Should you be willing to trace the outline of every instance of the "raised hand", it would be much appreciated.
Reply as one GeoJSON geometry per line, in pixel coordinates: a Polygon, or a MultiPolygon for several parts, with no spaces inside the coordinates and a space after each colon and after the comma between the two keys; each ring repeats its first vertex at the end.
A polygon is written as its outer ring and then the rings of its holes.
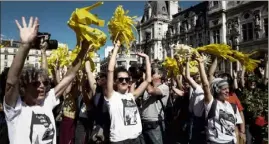
{"type": "Polygon", "coordinates": [[[149,56],[144,53],[138,52],[137,55],[141,57],[144,57],[145,58],[149,56]]]}
{"type": "Polygon", "coordinates": [[[20,32],[20,36],[22,44],[23,43],[29,43],[33,42],[37,35],[38,30],[39,26],[38,18],[36,17],[33,23],[33,17],[30,18],[28,26],[27,25],[25,19],[25,17],[22,17],[22,27],[20,24],[17,19],[16,21],[15,19],[15,21],[20,32]]]}
{"type": "Polygon", "coordinates": [[[205,59],[203,55],[204,54],[200,54],[197,52],[193,54],[192,57],[192,58],[201,63],[205,61],[205,59]]]}
{"type": "Polygon", "coordinates": [[[114,41],[114,47],[118,47],[118,49],[121,45],[120,41],[118,40],[116,41],[114,41]]]}

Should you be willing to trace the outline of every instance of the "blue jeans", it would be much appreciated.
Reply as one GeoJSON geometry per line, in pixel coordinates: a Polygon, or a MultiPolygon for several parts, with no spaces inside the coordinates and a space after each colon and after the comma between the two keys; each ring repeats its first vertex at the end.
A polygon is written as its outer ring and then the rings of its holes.
{"type": "Polygon", "coordinates": [[[159,124],[154,127],[148,128],[149,129],[145,128],[144,127],[147,127],[147,123],[143,123],[143,134],[144,138],[146,144],[163,144],[164,142],[164,132],[165,126],[164,122],[158,122],[159,124]]]}

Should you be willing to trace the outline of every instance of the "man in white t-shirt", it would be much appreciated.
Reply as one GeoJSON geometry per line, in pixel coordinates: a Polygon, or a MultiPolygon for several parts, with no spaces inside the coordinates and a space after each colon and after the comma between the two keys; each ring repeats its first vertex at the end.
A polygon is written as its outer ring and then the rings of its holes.
{"type": "MultiPolygon", "coordinates": [[[[39,25],[37,17],[34,21],[31,16],[28,26],[26,25],[25,18],[22,16],[22,27],[16,19],[17,28],[19,28],[21,41],[21,45],[13,61],[8,73],[5,92],[4,103],[4,110],[6,117],[10,142],[10,144],[17,144],[21,143],[26,144],[56,144],[56,134],[55,121],[52,110],[59,103],[59,99],[58,97],[62,95],[68,85],[74,79],[84,57],[88,49],[89,45],[85,40],[82,45],[82,49],[79,53],[76,59],[72,64],[72,66],[67,73],[68,73],[56,87],[50,90],[49,79],[47,69],[42,69],[38,70],[32,67],[29,67],[22,69],[26,58],[33,44],[35,45],[39,45],[36,40],[39,25]]],[[[46,56],[42,55],[42,68],[47,67],[46,56]]]]}
{"type": "Polygon", "coordinates": [[[132,93],[128,93],[129,88],[130,78],[128,72],[125,68],[118,68],[114,76],[114,70],[116,62],[116,58],[120,45],[120,41],[117,41],[113,50],[112,56],[111,56],[108,67],[107,84],[107,93],[105,96],[105,100],[107,101],[110,118],[111,122],[110,129],[110,142],[119,144],[123,143],[136,144],[140,144],[145,143],[141,134],[142,132],[142,128],[140,116],[137,105],[136,106],[135,98],[141,95],[151,81],[150,62],[148,56],[142,53],[138,53],[138,56],[145,58],[146,64],[146,79],[140,84],[138,88],[133,91],[132,93]]]}

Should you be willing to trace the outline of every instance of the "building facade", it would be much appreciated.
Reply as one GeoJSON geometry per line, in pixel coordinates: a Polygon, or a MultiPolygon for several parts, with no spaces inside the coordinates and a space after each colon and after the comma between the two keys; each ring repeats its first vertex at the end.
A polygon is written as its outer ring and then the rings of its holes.
{"type": "MultiPolygon", "coordinates": [[[[230,45],[233,49],[245,52],[260,51],[253,57],[257,59],[262,58],[268,53],[268,1],[220,1],[205,1],[181,11],[174,15],[173,16],[173,20],[169,24],[165,36],[162,40],[167,53],[164,53],[165,56],[173,57],[174,53],[170,45],[178,43],[190,45],[196,47],[212,43],[222,43],[230,45]]],[[[223,60],[220,64],[219,69],[231,73],[233,69],[240,70],[240,63],[232,63],[223,60]]]]}
{"type": "MultiPolygon", "coordinates": [[[[123,67],[127,69],[128,70],[131,66],[136,64],[140,62],[139,61],[138,58],[136,54],[135,46],[136,45],[132,44],[128,52],[127,51],[125,48],[120,48],[120,50],[117,56],[116,61],[116,66],[119,67],[123,67]]],[[[109,50],[110,50],[107,57],[106,57],[101,61],[101,65],[100,68],[101,72],[107,72],[108,65],[110,57],[113,51],[113,50],[113,46],[108,46],[109,50]],[[110,49],[111,47],[112,47],[112,49],[110,49]]]]}
{"type": "MultiPolygon", "coordinates": [[[[4,47],[0,49],[0,71],[2,72],[6,67],[10,67],[18,49],[20,45],[20,42],[11,40],[2,40],[1,42],[4,46],[4,47]]],[[[41,57],[41,51],[37,49],[30,49],[29,53],[25,61],[25,65],[33,66],[40,69],[41,65],[39,61],[41,57]]],[[[51,50],[47,50],[46,53],[47,57],[48,56],[51,54],[51,50]]]]}
{"type": "Polygon", "coordinates": [[[157,59],[162,60],[165,58],[166,54],[166,50],[167,49],[163,48],[162,41],[168,28],[168,24],[170,23],[172,19],[172,15],[178,13],[179,6],[178,5],[178,1],[149,1],[145,3],[144,12],[141,22],[137,24],[136,29],[137,27],[138,35],[137,48],[143,51],[149,56],[151,60],[157,59]]]}
{"type": "MultiPolygon", "coordinates": [[[[5,46],[2,48],[0,48],[0,72],[2,72],[6,67],[10,67],[18,49],[20,45],[20,43],[19,41],[7,40],[2,40],[1,43],[5,46]]],[[[37,68],[40,68],[41,66],[40,60],[41,56],[41,51],[38,49],[30,49],[29,53],[25,61],[25,65],[33,66],[37,68]]],[[[93,59],[94,64],[95,62],[96,69],[96,73],[100,72],[100,56],[97,54],[96,53],[94,58],[93,59]]],[[[46,50],[46,54],[48,58],[53,50],[46,50]]],[[[68,48],[67,44],[60,43],[57,45],[62,46],[67,46],[67,48],[68,48]]],[[[71,50],[70,51],[71,53],[71,50]]]]}

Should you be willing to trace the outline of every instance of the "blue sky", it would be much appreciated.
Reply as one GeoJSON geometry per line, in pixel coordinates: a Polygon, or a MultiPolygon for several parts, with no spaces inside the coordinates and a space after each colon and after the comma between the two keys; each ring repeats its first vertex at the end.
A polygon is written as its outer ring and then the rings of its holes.
{"type": "MultiPolygon", "coordinates": [[[[94,1],[51,1],[47,2],[43,1],[14,2],[2,1],[1,4],[1,34],[4,35],[4,38],[11,38],[19,41],[19,35],[14,20],[17,19],[21,22],[21,16],[25,16],[28,22],[30,16],[38,16],[40,25],[39,32],[47,32],[51,33],[51,39],[55,39],[63,43],[67,43],[71,49],[75,46],[76,42],[75,34],[72,29],[67,26],[67,22],[69,19],[72,12],[77,8],[83,7],[91,5],[95,3],[94,1]]],[[[143,1],[114,1],[116,2],[109,1],[105,1],[104,4],[91,11],[93,14],[97,14],[99,18],[104,19],[107,23],[112,16],[115,9],[118,5],[123,5],[123,9],[129,10],[129,16],[142,16],[145,2],[143,1]]],[[[103,27],[99,27],[99,29],[106,33],[108,37],[107,41],[105,46],[101,48],[98,52],[103,59],[104,47],[112,45],[111,41],[109,37],[107,25],[103,27]]],[[[202,1],[180,1],[179,4],[182,8],[187,8],[202,1]]]]}

